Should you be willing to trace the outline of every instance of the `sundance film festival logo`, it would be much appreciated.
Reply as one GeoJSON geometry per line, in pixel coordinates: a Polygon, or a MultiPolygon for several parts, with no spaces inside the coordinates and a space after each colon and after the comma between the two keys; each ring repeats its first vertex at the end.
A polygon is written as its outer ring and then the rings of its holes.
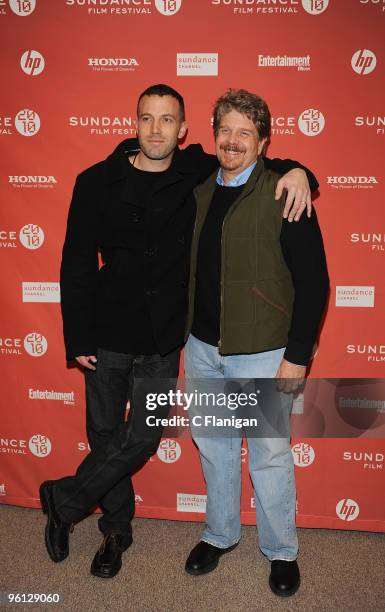
{"type": "Polygon", "coordinates": [[[163,462],[168,463],[173,463],[179,460],[181,453],[181,448],[179,444],[176,440],[170,439],[161,440],[157,453],[158,458],[163,462]]]}
{"type": "Polygon", "coordinates": [[[69,118],[69,127],[76,127],[87,128],[91,135],[130,135],[135,136],[136,132],[136,119],[131,116],[125,116],[121,117],[117,116],[73,116],[69,118]]]}
{"type": "MultiPolygon", "coordinates": [[[[379,452],[344,451],[343,456],[343,460],[350,462],[355,462],[359,465],[364,469],[369,470],[382,470],[384,463],[384,454],[379,452]]],[[[385,400],[381,403],[385,404],[385,400]]]]}
{"type": "Polygon", "coordinates": [[[135,58],[88,58],[88,65],[93,71],[100,72],[126,72],[133,71],[140,65],[135,58]]]}
{"type": "Polygon", "coordinates": [[[378,344],[368,345],[364,344],[360,345],[351,344],[346,346],[346,350],[347,354],[351,355],[355,355],[362,356],[369,362],[374,363],[385,363],[385,345],[378,344]]]}
{"type": "Polygon", "coordinates": [[[296,444],[292,448],[292,452],[294,464],[299,467],[308,467],[314,462],[315,456],[315,452],[312,446],[306,443],[301,442],[296,444]]]}
{"type": "Polygon", "coordinates": [[[349,522],[354,520],[358,517],[359,513],[359,506],[357,502],[351,499],[345,498],[347,499],[342,499],[337,503],[336,510],[336,514],[341,520],[349,522]]]}
{"type": "Polygon", "coordinates": [[[182,5],[182,0],[65,0],[66,6],[79,7],[84,7],[89,15],[105,15],[109,14],[120,15],[151,15],[153,6],[161,15],[168,16],[173,16],[179,11],[182,5]]]}
{"type": "Polygon", "coordinates": [[[163,15],[167,16],[171,16],[177,13],[180,9],[182,4],[182,0],[155,0],[155,6],[158,11],[163,15]]]}
{"type": "Polygon", "coordinates": [[[40,434],[34,434],[30,439],[28,443],[29,449],[34,456],[41,458],[47,457],[51,453],[52,447],[51,441],[46,435],[40,434]]]}
{"type": "Polygon", "coordinates": [[[11,9],[16,15],[24,17],[30,15],[35,10],[36,6],[36,0],[9,0],[9,5],[11,9]]]}
{"type": "Polygon", "coordinates": [[[327,9],[329,4],[329,0],[302,0],[302,5],[305,11],[310,14],[313,15],[318,15],[322,13],[327,9]]]}
{"type": "Polygon", "coordinates": [[[27,224],[21,228],[19,234],[19,238],[22,245],[26,248],[31,250],[35,250],[41,247],[44,242],[45,236],[42,228],[37,225],[33,224],[27,224]]]}
{"type": "Polygon", "coordinates": [[[35,76],[40,74],[44,70],[45,64],[44,56],[37,51],[33,50],[28,50],[23,54],[21,58],[20,63],[22,69],[27,75],[31,76],[35,76]]]}
{"type": "Polygon", "coordinates": [[[385,12],[385,0],[359,0],[360,3],[369,6],[375,6],[381,10],[383,12],[385,12]]]}
{"type": "Polygon", "coordinates": [[[385,233],[352,233],[350,236],[350,241],[355,244],[362,244],[366,245],[373,251],[378,251],[382,252],[385,251],[385,233]]]}
{"type": "Polygon", "coordinates": [[[35,332],[31,332],[25,336],[24,341],[24,348],[27,353],[28,354],[33,357],[40,357],[46,353],[48,348],[48,344],[46,338],[42,334],[35,332]]]}
{"type": "Polygon", "coordinates": [[[236,14],[248,15],[273,14],[298,14],[298,8],[301,0],[211,0],[212,5],[219,6],[228,6],[233,8],[233,13],[236,14]]]}
{"type": "Polygon", "coordinates": [[[372,51],[365,49],[360,49],[353,54],[351,62],[351,66],[356,73],[360,75],[365,75],[371,73],[375,69],[377,61],[375,55],[372,51]]]}
{"type": "Polygon", "coordinates": [[[376,115],[368,116],[359,116],[355,117],[354,123],[355,127],[365,128],[369,128],[375,130],[377,135],[385,135],[385,116],[376,115]]]}
{"type": "Polygon", "coordinates": [[[39,131],[40,127],[40,118],[38,114],[34,111],[30,109],[23,109],[16,114],[15,121],[15,126],[17,130],[21,135],[26,136],[33,136],[39,131]]]}
{"type": "Polygon", "coordinates": [[[310,108],[303,111],[299,117],[298,121],[298,125],[301,132],[307,136],[316,136],[320,134],[324,128],[325,124],[325,119],[321,111],[314,109],[310,108]]]}

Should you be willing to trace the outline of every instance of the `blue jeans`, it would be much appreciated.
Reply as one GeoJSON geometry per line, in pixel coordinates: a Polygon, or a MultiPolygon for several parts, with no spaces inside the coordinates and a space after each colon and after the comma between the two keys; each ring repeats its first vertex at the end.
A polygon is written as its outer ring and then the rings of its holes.
{"type": "MultiPolygon", "coordinates": [[[[293,460],[289,437],[263,438],[247,437],[249,456],[249,470],[255,493],[256,515],[260,550],[271,561],[277,559],[292,561],[296,559],[298,552],[298,543],[295,522],[296,495],[293,460]]],[[[241,450],[242,436],[230,437],[199,437],[194,431],[193,438],[198,447],[207,488],[206,525],[201,539],[220,548],[230,547],[239,541],[241,533],[240,510],[241,482],[241,450]]],[[[283,355],[284,348],[257,354],[220,355],[217,348],[207,344],[190,335],[185,348],[185,367],[187,379],[222,378],[274,378],[283,355]]],[[[198,408],[194,407],[195,415],[198,408]]]]}

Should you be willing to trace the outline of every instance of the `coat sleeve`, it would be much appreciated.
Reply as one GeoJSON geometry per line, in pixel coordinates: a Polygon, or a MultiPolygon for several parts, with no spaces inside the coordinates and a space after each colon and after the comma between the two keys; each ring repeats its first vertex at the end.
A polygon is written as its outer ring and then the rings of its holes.
{"type": "Polygon", "coordinates": [[[289,223],[286,219],[282,219],[282,224],[280,240],[285,261],[291,273],[295,293],[291,323],[288,336],[288,341],[284,356],[286,360],[294,364],[306,366],[310,359],[319,330],[329,291],[329,279],[322,237],[314,208],[311,217],[303,215],[297,223],[289,223]]]}
{"type": "Polygon", "coordinates": [[[272,170],[278,174],[283,175],[291,170],[295,168],[299,168],[303,169],[306,173],[308,179],[311,192],[315,192],[318,188],[319,184],[314,174],[307,167],[296,161],[289,159],[282,159],[278,158],[270,159],[264,156],[264,163],[266,168],[272,170]]]}
{"type": "Polygon", "coordinates": [[[78,356],[85,355],[95,355],[97,350],[96,333],[96,316],[98,269],[98,252],[97,235],[98,221],[97,206],[93,200],[92,195],[95,191],[95,185],[91,191],[89,183],[83,173],[77,177],[69,210],[66,235],[62,253],[62,259],[60,276],[63,329],[67,360],[71,360],[78,356]]]}

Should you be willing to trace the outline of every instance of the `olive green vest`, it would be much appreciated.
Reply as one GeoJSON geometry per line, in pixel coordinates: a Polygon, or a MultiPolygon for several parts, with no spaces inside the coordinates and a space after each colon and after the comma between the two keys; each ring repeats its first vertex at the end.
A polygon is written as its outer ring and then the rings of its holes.
{"type": "MultiPolygon", "coordinates": [[[[294,291],[290,273],[284,260],[280,244],[280,237],[284,199],[274,200],[275,190],[279,176],[266,168],[260,157],[242,192],[227,212],[222,228],[221,251],[221,301],[219,350],[221,354],[253,353],[271,350],[286,345],[291,319],[294,291]]],[[[196,269],[199,238],[216,186],[216,172],[194,190],[197,206],[197,213],[192,243],[189,294],[189,306],[186,337],[191,329],[193,317],[196,269]]]]}

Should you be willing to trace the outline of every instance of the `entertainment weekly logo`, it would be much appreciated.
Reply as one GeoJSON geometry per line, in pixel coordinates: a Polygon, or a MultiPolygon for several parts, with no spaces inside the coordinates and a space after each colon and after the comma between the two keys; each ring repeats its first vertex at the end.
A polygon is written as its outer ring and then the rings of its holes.
{"type": "Polygon", "coordinates": [[[10,357],[19,356],[26,353],[32,357],[41,357],[47,352],[48,346],[48,342],[44,335],[38,332],[30,332],[23,338],[25,339],[10,337],[0,337],[0,355],[4,357],[10,357]],[[24,348],[25,353],[23,351],[24,348]]]}
{"type": "Polygon", "coordinates": [[[336,296],[335,303],[336,307],[374,307],[375,287],[373,286],[336,286],[336,296]]]}
{"type": "Polygon", "coordinates": [[[12,185],[13,188],[20,189],[53,189],[57,183],[57,179],[51,175],[8,175],[8,183],[12,185]]]}
{"type": "Polygon", "coordinates": [[[28,391],[28,400],[51,401],[59,401],[66,405],[75,405],[75,396],[74,391],[68,392],[64,392],[52,390],[42,390],[29,388],[28,391]]]}
{"type": "Polygon", "coordinates": [[[73,116],[69,117],[69,127],[79,129],[85,128],[91,135],[99,136],[112,135],[117,135],[136,136],[136,118],[130,115],[126,116],[111,116],[73,116]]]}
{"type": "Polygon", "coordinates": [[[257,64],[259,68],[295,68],[299,71],[310,71],[310,55],[302,56],[298,56],[276,55],[275,56],[259,54],[257,60],[257,64]]]}
{"type": "Polygon", "coordinates": [[[297,118],[294,116],[278,116],[272,117],[271,128],[272,135],[289,136],[293,136],[297,134],[297,127],[302,134],[311,137],[318,136],[323,130],[325,126],[325,118],[323,114],[319,109],[310,108],[303,111],[297,118]]]}
{"type": "Polygon", "coordinates": [[[333,189],[345,190],[348,189],[352,190],[365,189],[374,189],[374,187],[379,182],[375,176],[327,176],[327,184],[333,189]]]}
{"type": "Polygon", "coordinates": [[[0,438],[0,454],[15,455],[27,455],[29,452],[36,457],[41,458],[47,457],[52,451],[52,444],[50,439],[44,434],[38,433],[32,435],[29,440],[12,438],[0,438]]]}
{"type": "Polygon", "coordinates": [[[362,232],[360,233],[350,233],[350,242],[358,246],[362,246],[375,252],[385,252],[385,233],[372,233],[370,232],[366,233],[362,232]]]}
{"type": "Polygon", "coordinates": [[[65,4],[69,7],[76,8],[86,12],[89,15],[98,15],[102,16],[109,15],[127,16],[142,15],[150,15],[157,12],[166,17],[175,15],[180,9],[182,5],[182,0],[65,0],[65,4]]]}
{"type": "Polygon", "coordinates": [[[131,58],[125,57],[116,58],[110,57],[102,57],[98,58],[88,58],[88,66],[92,71],[97,72],[134,72],[139,65],[139,64],[136,58],[130,57],[131,58]]]}
{"type": "Polygon", "coordinates": [[[44,231],[40,226],[30,223],[23,226],[18,232],[14,230],[0,230],[0,249],[9,248],[17,248],[20,244],[28,250],[35,250],[39,248],[43,245],[45,238],[44,231]]]}
{"type": "Polygon", "coordinates": [[[211,0],[211,5],[218,7],[224,7],[237,15],[254,16],[263,15],[297,15],[304,11],[311,15],[318,15],[324,12],[329,7],[329,0],[211,0]]]}
{"type": "Polygon", "coordinates": [[[57,282],[42,282],[22,281],[22,300],[24,303],[37,302],[60,303],[60,284],[57,282]]]}
{"type": "Polygon", "coordinates": [[[218,53],[177,53],[176,68],[177,66],[177,76],[218,76],[218,53]]]}
{"type": "Polygon", "coordinates": [[[0,15],[7,15],[7,9],[10,8],[12,13],[20,17],[27,17],[32,14],[36,7],[36,0],[0,0],[0,15]]]}
{"type": "Polygon", "coordinates": [[[30,137],[35,135],[39,132],[41,125],[40,117],[34,110],[25,108],[17,112],[14,118],[10,116],[0,116],[0,135],[10,135],[14,134],[13,127],[15,127],[18,133],[23,136],[30,137]]]}

